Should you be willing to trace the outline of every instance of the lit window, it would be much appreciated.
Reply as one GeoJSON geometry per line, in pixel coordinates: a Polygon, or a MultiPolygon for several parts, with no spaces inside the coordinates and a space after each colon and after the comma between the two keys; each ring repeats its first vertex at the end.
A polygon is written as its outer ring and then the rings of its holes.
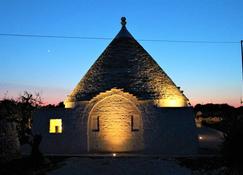
{"type": "Polygon", "coordinates": [[[50,133],[62,133],[62,119],[50,119],[49,132],[50,133]]]}

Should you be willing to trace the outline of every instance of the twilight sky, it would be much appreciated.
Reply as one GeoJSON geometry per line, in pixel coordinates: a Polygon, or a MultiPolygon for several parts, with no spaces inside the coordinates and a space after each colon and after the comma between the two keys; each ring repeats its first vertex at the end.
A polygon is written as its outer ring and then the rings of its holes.
{"type": "MultiPolygon", "coordinates": [[[[240,42],[243,38],[243,0],[146,0],[124,0],[120,1],[110,0],[89,0],[85,1],[65,0],[0,0],[0,34],[6,33],[73,36],[94,37],[104,37],[113,38],[120,29],[120,18],[124,15],[127,19],[127,28],[140,43],[150,54],[162,68],[183,91],[193,104],[202,103],[226,103],[239,107],[242,92],[240,42]],[[139,41],[144,39],[179,40],[212,41],[231,41],[240,43],[183,43],[139,41]]],[[[57,103],[64,100],[98,57],[112,40],[91,40],[69,39],[16,37],[0,36],[0,98],[4,97],[7,92],[7,97],[16,97],[25,90],[32,92],[40,92],[45,103],[57,103]]]]}

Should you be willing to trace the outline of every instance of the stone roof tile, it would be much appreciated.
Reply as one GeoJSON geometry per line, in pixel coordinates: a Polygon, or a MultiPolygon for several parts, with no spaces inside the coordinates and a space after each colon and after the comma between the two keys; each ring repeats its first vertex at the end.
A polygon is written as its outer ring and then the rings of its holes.
{"type": "Polygon", "coordinates": [[[120,31],[100,56],[88,71],[78,84],[70,95],[69,98],[70,101],[84,101],[89,100],[96,96],[101,92],[107,91],[115,87],[121,89],[136,96],[139,99],[157,99],[166,98],[171,95],[177,95],[182,96],[186,99],[180,90],[173,82],[169,77],[160,67],[152,57],[146,51],[134,38],[128,31],[123,22],[123,25],[120,31]]]}

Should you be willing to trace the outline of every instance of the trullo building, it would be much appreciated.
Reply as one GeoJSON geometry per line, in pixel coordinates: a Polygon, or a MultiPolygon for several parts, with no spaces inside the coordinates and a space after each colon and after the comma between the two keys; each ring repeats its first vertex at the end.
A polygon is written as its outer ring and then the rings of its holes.
{"type": "Polygon", "coordinates": [[[71,154],[94,153],[135,153],[176,155],[191,154],[197,153],[198,143],[192,107],[190,107],[188,99],[156,62],[136,40],[129,32],[126,27],[126,19],[123,17],[121,22],[122,26],[119,32],[77,85],[65,101],[65,109],[43,109],[36,112],[33,118],[33,134],[42,134],[42,142],[40,146],[42,151],[47,154],[71,154]]]}

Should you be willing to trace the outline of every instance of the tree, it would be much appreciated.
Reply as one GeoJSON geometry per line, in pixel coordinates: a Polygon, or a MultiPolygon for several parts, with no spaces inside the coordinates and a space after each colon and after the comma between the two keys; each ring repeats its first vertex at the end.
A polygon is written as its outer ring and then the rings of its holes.
{"type": "Polygon", "coordinates": [[[42,101],[41,97],[39,93],[35,93],[35,95],[32,94],[26,91],[24,91],[23,95],[22,95],[18,98],[18,102],[19,118],[20,119],[19,124],[19,135],[20,143],[24,143],[28,142],[28,138],[29,137],[25,136],[31,133],[32,121],[32,114],[34,110],[38,108],[43,104],[42,101]]]}
{"type": "Polygon", "coordinates": [[[17,108],[18,104],[17,101],[13,99],[5,99],[1,101],[0,102],[0,120],[6,119],[6,120],[11,122],[16,121],[17,123],[18,119],[18,106],[17,108]]]}
{"type": "Polygon", "coordinates": [[[19,139],[21,144],[28,142],[28,138],[27,135],[31,134],[32,118],[32,114],[34,110],[40,107],[41,107],[42,103],[41,97],[39,93],[37,93],[34,95],[26,91],[23,91],[25,92],[16,99],[7,99],[6,97],[1,101],[0,102],[0,119],[5,119],[9,121],[13,121],[17,123],[17,128],[19,139]]]}
{"type": "Polygon", "coordinates": [[[242,143],[243,137],[243,116],[242,114],[238,115],[237,112],[236,112],[234,116],[230,116],[227,121],[227,129],[225,135],[225,140],[222,147],[222,154],[224,158],[224,161],[225,159],[227,164],[230,168],[230,171],[237,172],[242,172],[243,170],[242,165],[243,167],[243,141],[242,143]]]}
{"type": "Polygon", "coordinates": [[[59,102],[56,106],[58,108],[65,108],[65,106],[63,102],[59,102]]]}

